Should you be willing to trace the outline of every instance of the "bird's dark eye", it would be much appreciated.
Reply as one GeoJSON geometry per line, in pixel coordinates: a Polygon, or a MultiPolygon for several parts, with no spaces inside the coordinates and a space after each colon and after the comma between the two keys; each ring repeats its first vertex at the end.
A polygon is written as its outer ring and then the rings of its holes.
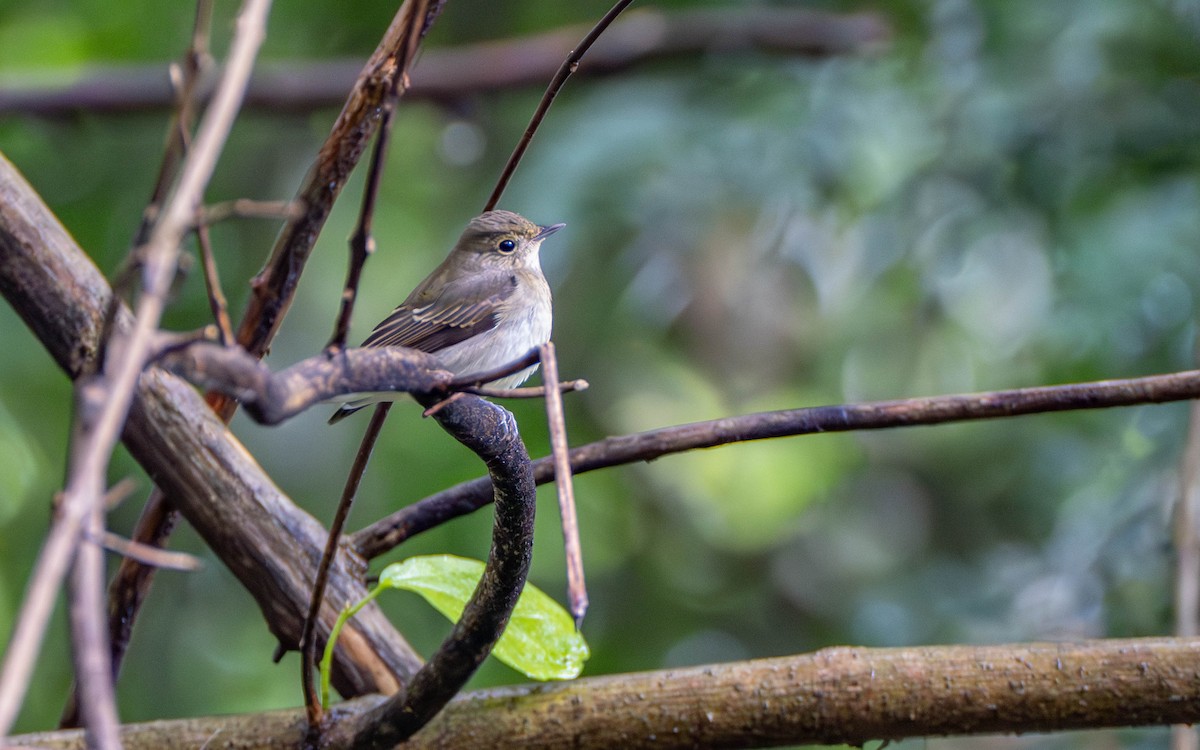
{"type": "Polygon", "coordinates": [[[516,248],[516,242],[511,239],[505,239],[498,244],[498,251],[504,254],[512,253],[516,248]]]}

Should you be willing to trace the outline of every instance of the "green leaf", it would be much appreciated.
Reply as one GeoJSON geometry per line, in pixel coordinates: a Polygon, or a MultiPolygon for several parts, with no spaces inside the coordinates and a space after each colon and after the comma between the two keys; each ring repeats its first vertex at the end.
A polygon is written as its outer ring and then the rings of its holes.
{"type": "MultiPolygon", "coordinates": [[[[535,680],[570,679],[578,676],[590,654],[586,643],[567,611],[550,597],[531,584],[526,584],[507,628],[492,652],[500,661],[535,680]]],[[[380,574],[380,588],[398,588],[418,593],[445,616],[456,623],[483,574],[484,562],[452,555],[416,556],[388,566],[380,574]]]]}

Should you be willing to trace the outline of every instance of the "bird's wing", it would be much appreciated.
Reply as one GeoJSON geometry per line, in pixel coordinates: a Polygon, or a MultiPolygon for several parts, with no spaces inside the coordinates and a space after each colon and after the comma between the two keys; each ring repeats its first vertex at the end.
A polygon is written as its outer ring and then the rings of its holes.
{"type": "Polygon", "coordinates": [[[439,296],[430,302],[409,299],[379,324],[364,342],[363,346],[402,346],[433,353],[496,327],[499,306],[513,294],[516,288],[516,277],[506,273],[468,279],[462,282],[448,284],[439,296]]]}

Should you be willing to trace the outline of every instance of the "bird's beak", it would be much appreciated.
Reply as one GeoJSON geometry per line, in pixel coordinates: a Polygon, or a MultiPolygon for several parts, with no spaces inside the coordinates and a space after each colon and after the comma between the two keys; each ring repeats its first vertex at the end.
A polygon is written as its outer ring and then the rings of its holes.
{"type": "Polygon", "coordinates": [[[558,231],[566,226],[565,223],[558,223],[547,226],[539,226],[537,234],[532,239],[535,241],[540,241],[558,231]]]}

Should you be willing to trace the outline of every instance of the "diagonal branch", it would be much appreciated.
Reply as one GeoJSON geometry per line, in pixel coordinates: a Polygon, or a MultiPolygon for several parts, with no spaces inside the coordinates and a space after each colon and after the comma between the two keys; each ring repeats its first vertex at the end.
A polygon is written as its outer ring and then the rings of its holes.
{"type": "MultiPolygon", "coordinates": [[[[289,205],[293,209],[269,261],[254,282],[254,295],[239,328],[239,342],[260,357],[265,353],[293,298],[301,272],[332,205],[376,125],[373,113],[384,95],[401,93],[419,41],[435,18],[441,2],[429,9],[424,1],[404,3],[365,67],[357,64],[358,80],[348,79],[338,93],[338,100],[346,103],[297,196],[289,205]],[[348,100],[345,87],[351,87],[348,100]]],[[[148,591],[154,570],[130,564],[121,566],[110,588],[110,611],[127,632],[138,613],[148,591]]],[[[147,502],[137,528],[137,540],[162,547],[175,524],[175,513],[161,489],[156,489],[147,502]]],[[[216,392],[207,401],[226,423],[234,415],[235,402],[216,392]]],[[[123,648],[123,644],[115,641],[113,646],[123,648]]]]}
{"type": "MultiPolygon", "coordinates": [[[[175,269],[180,243],[208,181],[237,111],[264,32],[269,0],[246,0],[240,15],[228,65],[196,137],[194,147],[184,161],[178,185],[168,199],[143,251],[143,290],[131,330],[121,336],[119,351],[106,359],[103,371],[97,378],[79,386],[79,413],[72,443],[68,477],[56,520],[30,584],[31,602],[57,589],[65,570],[67,550],[74,550],[86,518],[99,511],[104,493],[104,473],[128,411],[148,347],[150,334],[156,329],[175,269]],[[55,559],[48,554],[53,551],[62,557],[55,559]]],[[[104,617],[100,597],[93,597],[94,612],[73,614],[76,662],[84,721],[101,747],[119,746],[108,649],[97,629],[79,627],[80,619],[94,617],[98,624],[104,617]]],[[[0,736],[7,734],[27,685],[32,664],[29,654],[37,651],[49,612],[44,604],[22,612],[0,675],[0,736]]],[[[81,564],[92,562],[95,571],[86,584],[103,587],[103,574],[94,555],[81,555],[81,564]]]]}
{"type": "MultiPolygon", "coordinates": [[[[665,455],[747,441],[830,432],[885,429],[1083,409],[1093,409],[1187,400],[1200,398],[1200,369],[1162,375],[1000,391],[764,412],[656,429],[634,434],[612,437],[573,449],[570,453],[572,471],[576,474],[635,462],[650,461],[665,455]]],[[[472,512],[491,502],[487,478],[474,479],[449,488],[410,505],[351,535],[350,547],[367,560],[382,555],[406,539],[456,517],[472,512]]],[[[535,478],[539,485],[553,480],[553,460],[548,457],[534,461],[535,478]]]]}
{"type": "MultiPolygon", "coordinates": [[[[295,507],[218,420],[191,386],[156,369],[142,373],[122,438],[131,452],[258,603],[269,626],[284,647],[295,648],[314,566],[326,533],[312,517],[295,507]]],[[[98,334],[111,293],[104,279],[15,169],[0,157],[0,291],[69,376],[78,377],[96,356],[98,334]]],[[[339,645],[334,674],[335,687],[344,694],[394,691],[420,667],[421,661],[375,607],[367,607],[350,624],[349,640],[339,645]]],[[[342,551],[331,576],[331,595],[339,601],[358,600],[367,594],[359,579],[363,561],[342,551]]],[[[324,638],[337,613],[327,606],[322,612],[320,634],[324,638]]],[[[120,325],[128,325],[128,313],[121,313],[120,325]]]]}

